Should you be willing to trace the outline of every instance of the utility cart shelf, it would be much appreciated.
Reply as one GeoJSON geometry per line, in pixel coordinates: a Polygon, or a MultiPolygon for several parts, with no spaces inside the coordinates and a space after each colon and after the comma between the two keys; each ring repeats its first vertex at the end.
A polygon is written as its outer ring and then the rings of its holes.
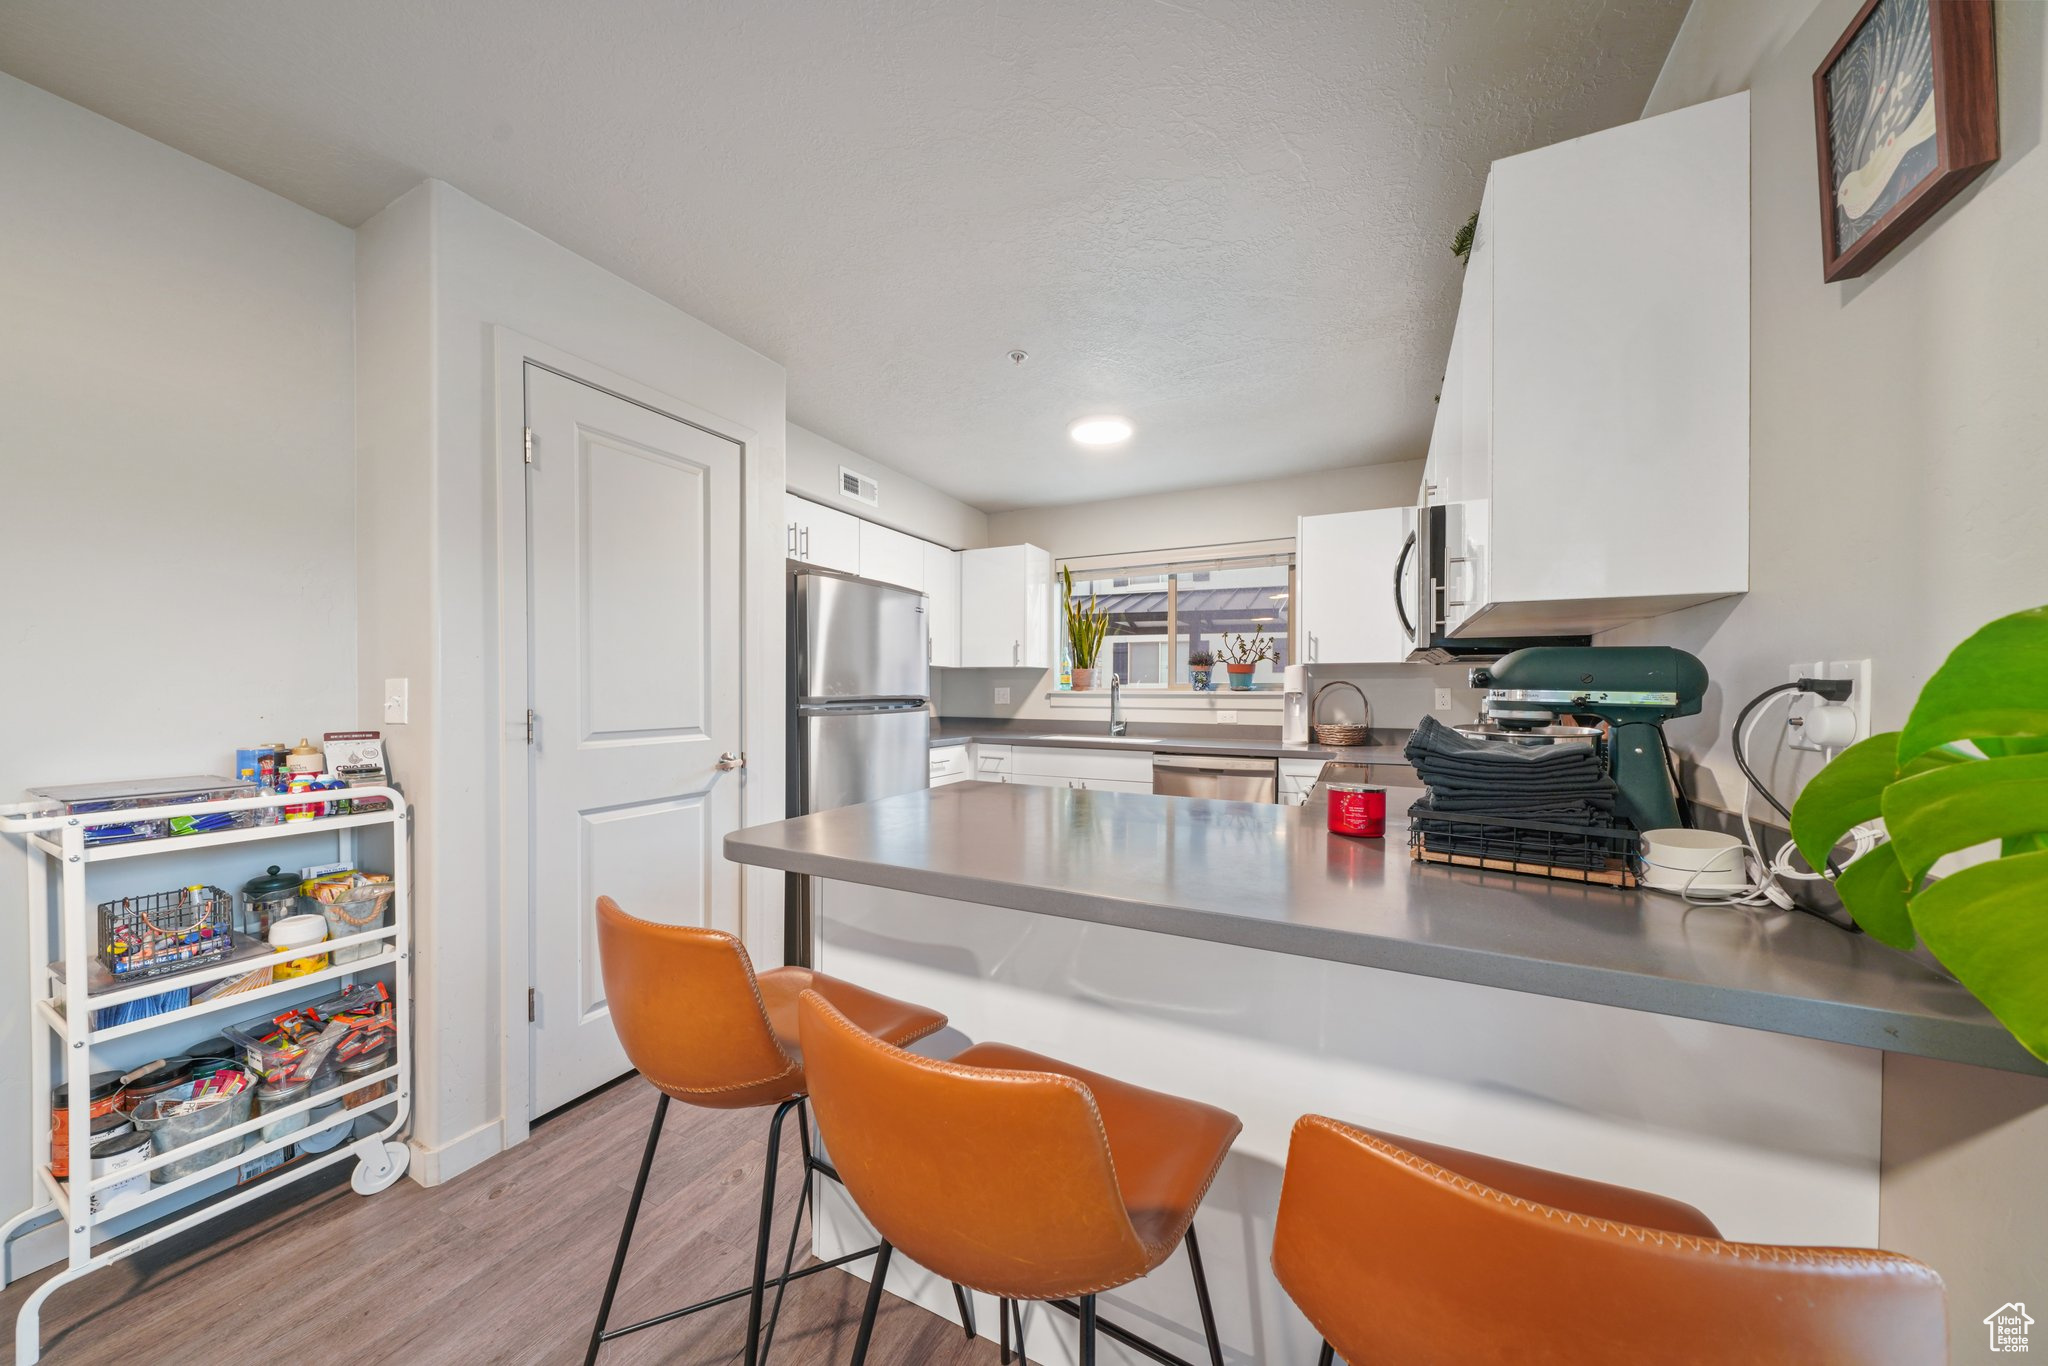
{"type": "Polygon", "coordinates": [[[39,1026],[32,1040],[33,1160],[39,1203],[0,1226],[6,1284],[17,1278],[11,1243],[17,1236],[61,1219],[68,1237],[68,1264],[25,1300],[16,1323],[15,1359],[22,1364],[39,1360],[41,1306],[58,1287],[195,1227],[267,1192],[354,1159],[353,1185],[360,1194],[372,1195],[396,1182],[408,1166],[409,1150],[398,1138],[409,1114],[411,1041],[409,809],[402,795],[390,787],[346,788],[345,801],[384,800],[387,809],[91,846],[87,834],[93,827],[221,813],[262,812],[324,799],[303,794],[270,794],[87,813],[52,812],[47,801],[0,807],[0,833],[20,838],[30,854],[28,993],[39,1026]],[[101,1047],[222,1014],[253,1016],[280,997],[373,977],[391,982],[395,1031],[392,1063],[103,1176],[92,1175],[90,1085],[68,1087],[68,1180],[58,1178],[50,1164],[53,1081],[90,1079],[101,1047]],[[353,852],[356,831],[377,827],[390,829],[391,923],[328,940],[312,948],[274,950],[262,942],[245,943],[218,962],[140,981],[117,979],[99,960],[99,929],[87,870],[98,864],[326,834],[336,835],[345,859],[353,852]],[[249,989],[95,1028],[95,1012],[183,988],[195,990],[303,957],[351,949],[365,956],[249,989]],[[194,1189],[245,1170],[248,1165],[334,1130],[351,1129],[365,1116],[383,1117],[375,1132],[311,1153],[192,1204],[194,1189]],[[152,1177],[146,1190],[101,1213],[79,1191],[98,1194],[141,1175],[152,1177]],[[225,1147],[231,1150],[172,1180],[157,1182],[157,1171],[225,1147]],[[321,1116],[315,1112],[346,1099],[345,1109],[321,1116]],[[302,1115],[304,1127],[278,1131],[302,1115]]]}

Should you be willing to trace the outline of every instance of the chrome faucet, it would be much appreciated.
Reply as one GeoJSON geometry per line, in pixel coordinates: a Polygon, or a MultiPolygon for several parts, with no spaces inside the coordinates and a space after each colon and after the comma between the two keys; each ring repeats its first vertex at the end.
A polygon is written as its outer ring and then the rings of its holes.
{"type": "Polygon", "coordinates": [[[1118,737],[1126,735],[1127,725],[1121,714],[1120,676],[1113,672],[1110,681],[1110,705],[1109,736],[1118,737]]]}

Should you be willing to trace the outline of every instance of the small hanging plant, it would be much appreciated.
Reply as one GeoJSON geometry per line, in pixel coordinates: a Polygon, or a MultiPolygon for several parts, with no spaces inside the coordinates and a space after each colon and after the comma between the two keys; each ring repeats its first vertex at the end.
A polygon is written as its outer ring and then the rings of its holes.
{"type": "Polygon", "coordinates": [[[1842,752],[1809,782],[1792,809],[1791,832],[1802,855],[1817,869],[1852,829],[1881,817],[1888,839],[1846,865],[1834,885],[1846,908],[1869,934],[1902,950],[1920,942],[2035,1055],[2048,1062],[2048,606],[1995,620],[1959,645],[1919,694],[1903,730],[1874,735],[1842,752]],[[1931,881],[1928,872],[1945,855],[1996,842],[1999,856],[1931,881]]]}

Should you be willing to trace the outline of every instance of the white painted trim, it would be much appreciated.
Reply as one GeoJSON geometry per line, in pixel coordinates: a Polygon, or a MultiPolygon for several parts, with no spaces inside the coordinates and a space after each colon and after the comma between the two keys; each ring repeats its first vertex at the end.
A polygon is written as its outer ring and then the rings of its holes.
{"type": "MultiPolygon", "coordinates": [[[[498,577],[500,769],[495,792],[501,962],[501,1085],[504,1104],[502,1123],[484,1126],[456,1142],[467,1143],[487,1129],[501,1132],[500,1148],[516,1145],[529,1137],[532,1118],[531,1030],[523,1007],[532,979],[532,915],[530,873],[530,788],[524,718],[530,702],[526,665],[528,613],[524,455],[525,366],[530,362],[732,441],[741,447],[740,546],[742,569],[739,655],[746,669],[760,668],[748,624],[750,605],[767,588],[748,560],[756,539],[749,532],[763,493],[754,487],[759,438],[754,429],[502,326],[492,326],[492,357],[498,577]]],[[[751,705],[744,681],[740,690],[740,733],[749,753],[779,751],[759,744],[763,726],[781,724],[780,709],[751,705]]],[[[782,812],[757,810],[763,801],[742,773],[740,825],[781,818],[782,812]]],[[[752,948],[749,891],[759,894],[760,882],[743,869],[739,890],[742,934],[752,948]]],[[[775,963],[780,961],[780,896],[775,901],[775,963]]],[[[779,603],[782,586],[779,550],[773,588],[779,603]]],[[[782,489],[774,490],[773,520],[780,522],[782,489]]]]}
{"type": "Polygon", "coordinates": [[[412,1155],[408,1169],[410,1178],[423,1186],[432,1187],[453,1179],[488,1160],[509,1146],[503,1122],[493,1120],[475,1128],[439,1148],[429,1148],[415,1139],[407,1143],[412,1155]]]}

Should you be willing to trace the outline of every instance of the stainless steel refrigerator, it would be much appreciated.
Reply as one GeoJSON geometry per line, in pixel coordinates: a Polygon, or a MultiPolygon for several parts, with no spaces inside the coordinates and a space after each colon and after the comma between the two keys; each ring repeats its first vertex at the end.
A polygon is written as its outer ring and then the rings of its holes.
{"type": "MultiPolygon", "coordinates": [[[[929,786],[930,677],[926,598],[918,592],[807,567],[790,575],[788,660],[789,664],[788,812],[794,816],[872,800],[929,786]]],[[[787,902],[787,945],[790,962],[809,963],[812,931],[807,878],[791,874],[787,902]]]]}

